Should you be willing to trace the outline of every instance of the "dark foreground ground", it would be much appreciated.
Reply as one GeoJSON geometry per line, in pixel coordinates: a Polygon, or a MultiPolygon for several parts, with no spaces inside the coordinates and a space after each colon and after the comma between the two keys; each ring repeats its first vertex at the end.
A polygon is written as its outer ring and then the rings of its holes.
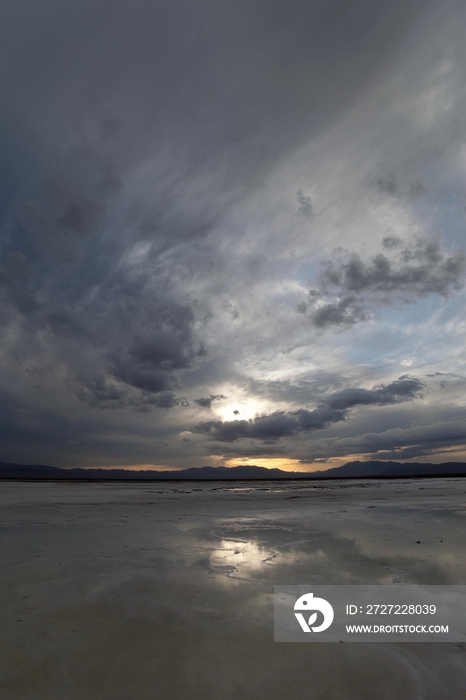
{"type": "Polygon", "coordinates": [[[466,647],[454,644],[283,644],[273,642],[272,585],[326,583],[364,584],[411,583],[435,584],[466,583],[466,481],[456,478],[423,481],[377,481],[237,484],[215,483],[0,483],[0,697],[4,700],[429,700],[466,700],[466,647]]]}

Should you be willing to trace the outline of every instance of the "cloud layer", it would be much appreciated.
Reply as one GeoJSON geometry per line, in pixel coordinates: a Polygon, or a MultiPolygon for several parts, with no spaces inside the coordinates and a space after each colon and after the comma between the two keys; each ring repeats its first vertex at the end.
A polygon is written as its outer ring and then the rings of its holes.
{"type": "Polygon", "coordinates": [[[300,409],[288,412],[276,411],[268,415],[258,415],[249,420],[217,421],[202,422],[193,428],[193,432],[205,435],[221,442],[233,442],[239,439],[249,438],[267,441],[274,441],[284,437],[289,437],[301,432],[307,432],[325,428],[331,424],[346,420],[350,408],[360,405],[364,406],[373,405],[385,406],[411,400],[422,396],[423,382],[415,377],[403,376],[390,384],[377,386],[370,390],[361,388],[349,388],[332,394],[314,410],[300,409]]]}
{"type": "Polygon", "coordinates": [[[461,424],[464,335],[465,213],[466,11],[457,1],[382,0],[227,0],[219,4],[173,0],[156,2],[24,0],[3,3],[0,14],[5,70],[0,74],[2,153],[0,164],[0,442],[3,462],[47,462],[61,466],[148,464],[186,467],[252,457],[301,461],[410,449],[413,457],[431,450],[434,433],[440,450],[463,449],[462,434],[447,427],[461,424]]]}

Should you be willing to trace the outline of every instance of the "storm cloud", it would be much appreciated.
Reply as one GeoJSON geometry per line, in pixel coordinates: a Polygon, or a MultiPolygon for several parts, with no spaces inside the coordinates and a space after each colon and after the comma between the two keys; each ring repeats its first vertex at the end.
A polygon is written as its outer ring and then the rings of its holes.
{"type": "Polygon", "coordinates": [[[137,412],[149,413],[153,407],[169,409],[175,406],[188,406],[189,404],[185,397],[177,397],[173,391],[144,391],[136,393],[123,384],[117,384],[107,380],[104,375],[94,375],[86,378],[79,378],[83,388],[79,389],[76,395],[78,399],[100,409],[115,409],[130,406],[137,412]]]}
{"type": "Polygon", "coordinates": [[[0,181],[0,365],[3,462],[47,462],[61,466],[153,464],[186,467],[247,455],[299,459],[308,453],[316,431],[323,431],[336,455],[353,445],[376,449],[358,438],[368,432],[358,419],[365,406],[378,406],[370,420],[386,421],[385,432],[408,418],[414,430],[430,400],[435,407],[429,424],[445,423],[463,402],[455,383],[435,384],[437,373],[461,376],[464,342],[464,231],[466,10],[454,0],[394,0],[390,3],[371,0],[227,0],[219,4],[174,0],[121,2],[9,0],[0,7],[3,58],[0,181]],[[213,439],[223,444],[225,455],[211,454],[213,439]]]}
{"type": "Polygon", "coordinates": [[[415,377],[403,376],[388,385],[377,386],[370,390],[359,388],[350,388],[332,394],[314,410],[300,409],[288,412],[276,411],[268,415],[259,415],[250,420],[216,421],[202,422],[192,428],[192,432],[202,434],[221,442],[231,442],[246,438],[273,441],[296,434],[325,428],[331,424],[346,420],[348,416],[348,409],[360,405],[377,405],[381,406],[399,403],[415,399],[422,396],[423,382],[415,377]]]}

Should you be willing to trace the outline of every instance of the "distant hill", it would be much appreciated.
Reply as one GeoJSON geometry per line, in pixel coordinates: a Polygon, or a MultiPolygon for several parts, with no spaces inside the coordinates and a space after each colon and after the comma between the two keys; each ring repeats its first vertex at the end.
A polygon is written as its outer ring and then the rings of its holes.
{"type": "Polygon", "coordinates": [[[438,464],[418,463],[402,463],[390,461],[368,461],[364,462],[358,461],[354,461],[337,468],[333,468],[321,473],[320,478],[346,478],[369,477],[392,477],[409,476],[413,477],[428,476],[461,475],[466,475],[466,463],[458,462],[451,462],[438,464]]]}
{"type": "Polygon", "coordinates": [[[437,464],[407,463],[376,461],[353,461],[339,467],[317,472],[289,472],[278,469],[270,469],[255,465],[232,467],[234,468],[205,466],[198,468],[191,468],[174,472],[147,470],[137,472],[123,469],[85,469],[81,468],[65,469],[44,465],[25,465],[0,462],[0,479],[69,480],[131,480],[135,481],[146,480],[229,480],[326,479],[414,477],[451,476],[466,476],[466,463],[456,462],[437,464]]]}

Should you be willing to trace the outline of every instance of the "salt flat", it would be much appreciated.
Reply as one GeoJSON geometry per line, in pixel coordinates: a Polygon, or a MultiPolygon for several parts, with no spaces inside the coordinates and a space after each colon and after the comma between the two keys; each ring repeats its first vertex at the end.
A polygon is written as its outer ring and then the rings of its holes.
{"type": "Polygon", "coordinates": [[[0,484],[1,557],[0,566],[0,629],[1,697],[7,700],[189,700],[283,699],[350,700],[453,700],[466,698],[466,648],[455,644],[281,644],[273,642],[273,585],[315,583],[378,584],[397,583],[445,584],[466,582],[466,480],[450,478],[421,480],[264,483],[32,483],[4,482],[0,484]]]}

